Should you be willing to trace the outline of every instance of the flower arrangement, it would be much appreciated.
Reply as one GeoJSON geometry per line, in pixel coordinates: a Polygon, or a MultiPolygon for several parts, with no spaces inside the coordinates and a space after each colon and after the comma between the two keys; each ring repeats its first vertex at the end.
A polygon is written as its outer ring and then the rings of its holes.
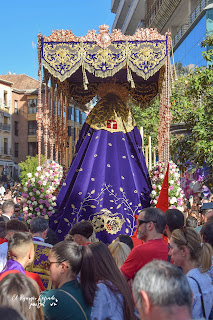
{"type": "MultiPolygon", "coordinates": [[[[179,170],[176,164],[172,161],[170,161],[169,164],[169,188],[168,192],[169,196],[168,201],[169,199],[169,208],[172,209],[176,208],[181,211],[183,212],[184,210],[184,192],[180,186],[180,177],[179,170]]],[[[156,206],[164,178],[166,171],[165,163],[163,162],[158,162],[154,168],[152,169],[150,177],[151,179],[152,186],[151,199],[151,205],[156,206]]]]}
{"type": "Polygon", "coordinates": [[[59,185],[63,176],[63,167],[54,161],[48,160],[47,164],[37,168],[36,172],[34,174],[30,173],[27,174],[28,180],[23,188],[22,196],[23,198],[23,206],[24,220],[30,225],[31,220],[37,216],[41,216],[47,219],[55,213],[54,207],[56,206],[55,200],[57,199],[54,193],[59,185]]]}

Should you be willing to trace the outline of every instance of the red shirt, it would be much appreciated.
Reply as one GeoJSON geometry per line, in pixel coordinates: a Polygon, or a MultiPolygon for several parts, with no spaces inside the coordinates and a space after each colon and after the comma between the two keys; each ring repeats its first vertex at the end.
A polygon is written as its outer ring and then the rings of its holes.
{"type": "Polygon", "coordinates": [[[155,259],[167,261],[168,259],[168,246],[163,239],[157,239],[153,240],[150,240],[146,243],[133,248],[121,268],[122,273],[126,276],[126,278],[130,279],[134,278],[135,275],[137,271],[141,269],[144,265],[151,261],[155,259]]]}

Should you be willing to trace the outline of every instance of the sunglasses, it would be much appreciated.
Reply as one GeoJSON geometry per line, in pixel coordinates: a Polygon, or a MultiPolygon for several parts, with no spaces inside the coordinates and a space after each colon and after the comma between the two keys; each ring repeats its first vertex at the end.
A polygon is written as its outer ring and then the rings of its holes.
{"type": "Polygon", "coordinates": [[[157,221],[149,220],[142,220],[138,219],[137,222],[138,220],[138,224],[139,226],[144,223],[149,223],[150,222],[157,223],[157,221]]]}
{"type": "Polygon", "coordinates": [[[51,265],[55,263],[61,263],[57,261],[58,262],[50,262],[48,259],[46,262],[46,270],[49,270],[51,265]]]}

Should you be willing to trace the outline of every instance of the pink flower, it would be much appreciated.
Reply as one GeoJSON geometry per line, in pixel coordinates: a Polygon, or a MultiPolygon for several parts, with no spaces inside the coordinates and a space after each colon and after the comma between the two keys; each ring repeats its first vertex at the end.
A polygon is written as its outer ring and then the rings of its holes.
{"type": "Polygon", "coordinates": [[[45,195],[45,199],[48,199],[49,197],[49,195],[45,195]]]}
{"type": "Polygon", "coordinates": [[[38,182],[39,185],[42,185],[43,182],[40,180],[38,182]]]}
{"type": "Polygon", "coordinates": [[[35,201],[35,197],[31,197],[31,201],[35,201]]]}
{"type": "Polygon", "coordinates": [[[39,206],[38,208],[37,206],[35,209],[36,212],[39,212],[40,210],[39,206]]]}
{"type": "Polygon", "coordinates": [[[177,206],[173,205],[172,204],[171,209],[176,209],[176,207],[177,206]]]}
{"type": "Polygon", "coordinates": [[[44,203],[43,202],[42,198],[41,200],[40,198],[38,202],[40,203],[38,204],[40,204],[44,203]]]}
{"type": "Polygon", "coordinates": [[[33,192],[36,192],[38,190],[35,188],[33,188],[33,192]]]}
{"type": "Polygon", "coordinates": [[[153,185],[152,188],[155,189],[156,189],[156,185],[153,185]]]}
{"type": "Polygon", "coordinates": [[[29,207],[33,207],[33,205],[31,204],[29,204],[29,207]]]}
{"type": "Polygon", "coordinates": [[[170,187],[169,185],[169,190],[173,190],[174,188],[174,186],[172,184],[170,187]]]}
{"type": "Polygon", "coordinates": [[[44,192],[44,188],[42,187],[40,191],[43,192],[44,192]]]}

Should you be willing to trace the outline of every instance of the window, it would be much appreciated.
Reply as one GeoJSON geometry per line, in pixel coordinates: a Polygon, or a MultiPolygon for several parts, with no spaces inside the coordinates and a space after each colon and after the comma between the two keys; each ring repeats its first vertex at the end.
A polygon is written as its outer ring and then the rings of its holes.
{"type": "Polygon", "coordinates": [[[37,99],[29,99],[28,102],[28,112],[29,114],[33,114],[37,112],[37,99]]]}
{"type": "Polygon", "coordinates": [[[79,109],[75,109],[75,117],[74,121],[79,123],[79,109]]]}
{"type": "Polygon", "coordinates": [[[35,120],[31,121],[28,121],[28,135],[36,135],[37,127],[37,121],[35,120]]]}
{"type": "Polygon", "coordinates": [[[28,155],[32,156],[36,156],[38,152],[38,146],[37,142],[28,142],[28,155]]]}
{"type": "Polygon", "coordinates": [[[68,135],[69,137],[72,136],[72,139],[75,140],[75,128],[70,126],[68,126],[68,135]]]}
{"type": "Polygon", "coordinates": [[[4,138],[4,154],[6,154],[7,156],[8,152],[8,138],[4,138]]]}
{"type": "Polygon", "coordinates": [[[14,132],[15,136],[18,136],[18,123],[16,120],[14,123],[14,132]]]}
{"type": "Polygon", "coordinates": [[[18,114],[18,102],[16,99],[14,102],[14,113],[17,114],[18,114]]]}
{"type": "Polygon", "coordinates": [[[7,106],[7,95],[8,95],[7,91],[4,91],[4,106],[7,106]]]}
{"type": "Polygon", "coordinates": [[[14,156],[17,157],[18,157],[18,145],[20,144],[16,143],[14,145],[14,156]]]}

